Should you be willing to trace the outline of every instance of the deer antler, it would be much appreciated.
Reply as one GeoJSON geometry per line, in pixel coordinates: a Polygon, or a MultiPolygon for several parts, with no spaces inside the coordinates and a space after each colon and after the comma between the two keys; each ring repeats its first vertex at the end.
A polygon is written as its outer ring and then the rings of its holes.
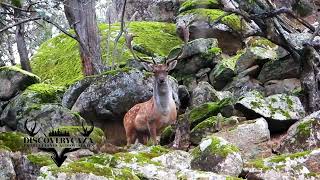
{"type": "Polygon", "coordinates": [[[82,133],[79,129],[79,131],[84,137],[89,137],[92,132],[93,132],[94,128],[93,122],[90,120],[91,127],[89,128],[84,127],[84,122],[82,122],[82,128],[83,132],[82,133]]]}
{"type": "Polygon", "coordinates": [[[37,125],[35,121],[33,128],[32,126],[31,130],[29,130],[27,125],[28,121],[28,119],[27,119],[24,124],[24,126],[26,130],[30,137],[31,136],[32,137],[36,135],[40,130],[39,128],[37,132],[35,132],[37,125]]]}
{"type": "MultiPolygon", "coordinates": [[[[150,61],[145,60],[141,58],[135,53],[133,49],[132,42],[134,38],[135,37],[139,37],[132,34],[127,33],[129,32],[125,32],[125,36],[126,44],[131,53],[135,59],[141,61],[150,63],[150,61]]],[[[152,57],[152,61],[155,65],[156,63],[156,62],[152,57]]]]}
{"type": "Polygon", "coordinates": [[[184,51],[184,49],[186,45],[189,40],[190,33],[189,30],[188,25],[185,24],[179,27],[183,30],[182,31],[183,36],[184,44],[181,48],[178,54],[174,57],[166,60],[165,63],[168,64],[171,62],[180,58],[184,51]]]}

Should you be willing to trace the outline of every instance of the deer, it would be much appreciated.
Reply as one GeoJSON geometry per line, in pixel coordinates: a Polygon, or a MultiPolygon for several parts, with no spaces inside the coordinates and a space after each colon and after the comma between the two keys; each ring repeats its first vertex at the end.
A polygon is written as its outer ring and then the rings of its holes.
{"type": "Polygon", "coordinates": [[[177,111],[175,102],[172,95],[172,89],[168,77],[168,73],[176,67],[177,61],[182,53],[185,46],[182,47],[175,57],[165,60],[165,63],[159,64],[155,62],[152,57],[153,62],[152,63],[141,58],[135,54],[132,47],[131,42],[134,36],[126,34],[126,43],[134,58],[140,60],[142,65],[145,70],[154,73],[153,91],[153,95],[148,101],[140,103],[135,105],[125,114],[123,122],[126,134],[127,142],[127,146],[134,143],[138,140],[140,143],[145,144],[147,143],[149,138],[151,137],[153,144],[157,144],[157,135],[167,126],[176,123],[177,115],[177,111]]]}

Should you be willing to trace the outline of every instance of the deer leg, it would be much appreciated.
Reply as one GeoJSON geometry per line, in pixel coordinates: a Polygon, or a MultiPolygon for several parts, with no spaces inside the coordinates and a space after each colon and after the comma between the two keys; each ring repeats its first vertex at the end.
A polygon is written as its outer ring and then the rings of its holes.
{"type": "Polygon", "coordinates": [[[157,124],[153,123],[151,125],[150,123],[150,128],[149,129],[150,135],[153,141],[154,145],[157,145],[157,130],[156,125],[157,124]]]}
{"type": "Polygon", "coordinates": [[[137,133],[136,130],[130,130],[132,131],[128,131],[126,134],[127,138],[127,144],[129,147],[130,144],[134,144],[137,137],[137,133]]]}

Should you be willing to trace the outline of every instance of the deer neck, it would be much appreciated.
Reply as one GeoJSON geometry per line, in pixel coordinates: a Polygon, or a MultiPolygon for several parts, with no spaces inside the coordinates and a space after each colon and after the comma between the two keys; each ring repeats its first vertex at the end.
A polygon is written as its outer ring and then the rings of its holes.
{"type": "Polygon", "coordinates": [[[159,85],[156,81],[154,84],[153,94],[154,102],[155,106],[160,113],[164,115],[166,115],[169,113],[170,109],[170,103],[173,98],[172,97],[172,90],[170,86],[168,81],[164,84],[159,85]]]}

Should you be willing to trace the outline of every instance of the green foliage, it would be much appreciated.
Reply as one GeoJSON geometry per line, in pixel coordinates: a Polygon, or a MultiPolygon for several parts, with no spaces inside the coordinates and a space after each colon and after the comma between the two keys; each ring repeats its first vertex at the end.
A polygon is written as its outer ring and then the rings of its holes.
{"type": "MultiPolygon", "coordinates": [[[[61,34],[47,41],[41,45],[37,53],[32,58],[32,66],[34,73],[40,76],[44,81],[44,82],[62,86],[69,85],[78,80],[83,78],[81,62],[79,52],[79,45],[75,40],[63,34],[61,34]]],[[[156,22],[131,22],[128,31],[136,36],[133,41],[135,46],[142,47],[148,51],[160,56],[166,56],[172,48],[182,43],[182,42],[179,38],[175,36],[175,24],[156,22]]],[[[112,57],[114,44],[114,39],[120,28],[120,24],[112,24],[110,36],[111,38],[109,51],[107,54],[107,38],[109,33],[107,24],[103,24],[99,25],[99,28],[101,36],[101,40],[102,58],[105,64],[111,65],[113,57],[118,64],[125,64],[132,56],[124,44],[125,41],[123,37],[120,38],[117,51],[119,55],[112,57]]]]}
{"type": "Polygon", "coordinates": [[[198,8],[206,8],[208,9],[217,8],[220,4],[219,0],[188,0],[183,3],[182,4],[179,10],[180,13],[193,9],[198,8]]]}
{"type": "Polygon", "coordinates": [[[308,120],[301,122],[300,123],[297,127],[298,133],[298,135],[300,135],[304,137],[306,137],[310,136],[311,131],[312,127],[312,123],[316,120],[313,119],[309,119],[311,120],[308,120]]]}
{"type": "Polygon", "coordinates": [[[22,133],[18,132],[1,132],[0,135],[0,145],[4,147],[6,147],[13,151],[23,151],[29,149],[25,147],[23,143],[24,139],[25,136],[26,138],[26,135],[22,133]]]}
{"type": "Polygon", "coordinates": [[[48,154],[30,154],[28,155],[27,156],[28,160],[34,164],[43,167],[41,166],[46,166],[54,164],[54,163],[50,155],[48,154]]]}
{"type": "Polygon", "coordinates": [[[32,97],[39,98],[39,100],[41,100],[42,101],[38,103],[52,103],[58,101],[61,95],[62,96],[65,91],[65,87],[57,86],[41,83],[38,84],[34,84],[28,87],[24,92],[24,94],[26,94],[31,93],[35,95],[32,97]]]}
{"type": "Polygon", "coordinates": [[[213,22],[217,20],[219,18],[223,16],[224,16],[223,19],[222,17],[221,22],[236,31],[241,31],[242,27],[241,26],[241,22],[240,17],[234,14],[229,15],[224,17],[225,13],[225,12],[221,10],[217,9],[208,9],[200,8],[198,9],[194,9],[181,13],[181,15],[192,14],[198,16],[198,18],[208,20],[211,22],[213,22]]]}

